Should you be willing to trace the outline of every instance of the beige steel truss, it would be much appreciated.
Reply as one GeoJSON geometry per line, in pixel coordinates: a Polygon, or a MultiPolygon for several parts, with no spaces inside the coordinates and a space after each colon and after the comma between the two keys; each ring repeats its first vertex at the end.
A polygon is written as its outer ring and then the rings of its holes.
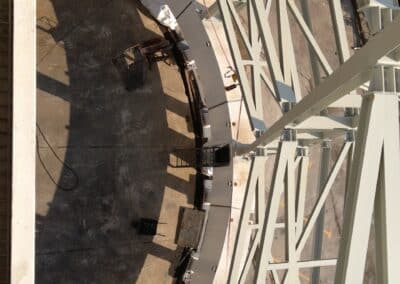
{"type": "Polygon", "coordinates": [[[267,283],[269,278],[274,283],[300,283],[299,270],[306,268],[314,268],[311,283],[319,283],[319,267],[336,266],[335,283],[359,284],[363,281],[371,222],[375,221],[375,229],[377,264],[376,283],[400,283],[400,269],[395,269],[400,261],[400,226],[395,218],[400,215],[398,184],[400,180],[399,110],[400,78],[400,9],[397,1],[381,0],[359,1],[360,9],[365,14],[371,34],[369,41],[351,56],[347,41],[343,14],[340,0],[328,0],[340,64],[340,68],[333,70],[320,47],[309,23],[306,0],[301,0],[303,14],[293,0],[257,0],[239,1],[247,6],[248,30],[241,19],[233,0],[218,0],[221,13],[252,129],[257,133],[254,143],[237,147],[236,155],[243,155],[251,158],[252,162],[229,274],[229,283],[245,283],[252,265],[255,273],[254,283],[267,283]],[[343,229],[338,257],[333,259],[321,259],[324,206],[340,169],[345,165],[347,174],[343,229]],[[319,64],[326,78],[315,78],[316,87],[307,94],[302,94],[290,26],[289,11],[293,16],[309,46],[314,66],[319,64]],[[308,146],[314,143],[321,143],[320,193],[306,222],[304,214],[309,163],[308,146]],[[263,101],[262,81],[282,109],[283,116],[270,126],[264,119],[263,101]],[[284,229],[285,235],[286,260],[281,262],[274,261],[271,249],[276,229],[284,229]],[[343,145],[334,166],[329,167],[331,138],[343,136],[343,145]],[[302,251],[315,228],[314,259],[302,260],[302,251]],[[272,181],[269,190],[265,175],[265,168],[271,152],[276,152],[272,181]],[[277,41],[274,37],[268,19],[274,6],[277,10],[279,33],[277,41]],[[285,223],[277,223],[280,201],[283,195],[285,199],[285,223]],[[326,110],[332,108],[344,108],[344,116],[330,115],[326,110]],[[362,96],[355,90],[364,90],[362,96]],[[283,269],[284,277],[277,275],[283,269]],[[244,47],[246,55],[240,50],[244,47]]]}

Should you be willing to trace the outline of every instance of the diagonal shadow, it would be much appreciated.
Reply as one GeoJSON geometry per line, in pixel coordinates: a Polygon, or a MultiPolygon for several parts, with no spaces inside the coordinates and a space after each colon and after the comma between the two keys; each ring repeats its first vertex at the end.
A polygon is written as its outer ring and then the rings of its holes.
{"type": "Polygon", "coordinates": [[[46,215],[37,215],[36,256],[36,283],[136,283],[148,255],[154,255],[171,263],[171,272],[179,261],[180,252],[154,243],[151,237],[138,235],[131,225],[133,221],[142,218],[159,218],[166,186],[188,195],[189,200],[193,199],[193,193],[188,191],[194,181],[186,181],[167,172],[170,152],[176,147],[193,147],[193,140],[169,128],[166,119],[166,108],[181,116],[187,113],[180,110],[186,106],[177,100],[165,98],[158,69],[153,67],[143,88],[133,92],[126,92],[111,62],[112,58],[127,47],[139,42],[153,38],[155,34],[144,27],[136,2],[127,0],[116,1],[104,0],[38,0],[38,7],[51,5],[55,15],[51,28],[39,28],[50,34],[58,46],[63,45],[67,67],[68,85],[56,79],[58,72],[52,66],[59,63],[60,57],[55,57],[54,52],[57,46],[50,47],[41,57],[37,74],[39,91],[42,95],[38,97],[38,121],[44,136],[38,136],[38,154],[42,163],[37,165],[37,195],[38,205],[53,193],[46,215]],[[67,130],[63,129],[62,107],[69,103],[69,118],[67,130]],[[50,147],[57,153],[66,152],[62,163],[53,159],[50,147]],[[79,179],[79,186],[68,192],[59,189],[74,183],[74,178],[79,179]],[[53,100],[43,98],[49,94],[62,99],[56,106],[53,100]],[[51,183],[46,175],[58,175],[57,184],[51,183]],[[67,143],[60,142],[62,135],[67,135],[67,143]],[[51,110],[54,117],[45,114],[51,110]],[[71,168],[76,173],[77,178],[71,173],[71,168]],[[61,174],[56,170],[61,167],[61,174]]]}

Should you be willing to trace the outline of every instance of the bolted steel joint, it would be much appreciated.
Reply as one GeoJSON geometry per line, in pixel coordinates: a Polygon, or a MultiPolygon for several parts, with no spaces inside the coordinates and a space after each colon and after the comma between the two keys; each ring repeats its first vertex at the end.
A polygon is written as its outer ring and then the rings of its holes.
{"type": "Polygon", "coordinates": [[[346,132],[345,137],[345,141],[350,142],[354,142],[355,140],[355,134],[356,136],[355,130],[350,130],[346,132]]]}
{"type": "Polygon", "coordinates": [[[296,130],[292,129],[285,129],[282,134],[281,139],[283,141],[295,141],[297,139],[296,136],[296,130]]]}

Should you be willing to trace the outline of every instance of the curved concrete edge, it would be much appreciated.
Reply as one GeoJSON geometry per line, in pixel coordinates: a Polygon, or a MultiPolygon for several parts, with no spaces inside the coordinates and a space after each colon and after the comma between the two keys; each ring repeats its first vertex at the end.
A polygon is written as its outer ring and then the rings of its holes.
{"type": "MultiPolygon", "coordinates": [[[[212,46],[193,1],[167,0],[167,3],[177,18],[180,29],[190,49],[189,55],[193,58],[188,58],[195,61],[196,69],[204,100],[209,110],[208,115],[208,121],[211,127],[211,136],[203,147],[208,147],[226,144],[232,145],[232,135],[230,114],[225,90],[217,60],[212,46]]],[[[207,210],[208,214],[205,231],[202,240],[201,248],[199,252],[199,259],[193,262],[190,269],[192,271],[190,283],[213,283],[214,279],[223,249],[231,213],[232,184],[233,174],[233,164],[231,158],[230,165],[222,167],[215,167],[213,170],[212,191],[206,193],[204,202],[209,205],[207,210]]]]}

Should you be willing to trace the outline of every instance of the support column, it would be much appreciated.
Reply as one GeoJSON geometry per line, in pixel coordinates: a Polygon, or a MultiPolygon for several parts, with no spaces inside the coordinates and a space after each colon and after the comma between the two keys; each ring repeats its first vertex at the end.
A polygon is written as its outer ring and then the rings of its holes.
{"type": "Polygon", "coordinates": [[[11,283],[34,284],[35,244],[35,194],[36,128],[36,25],[36,0],[19,0],[13,2],[14,17],[13,22],[13,124],[12,134],[13,136],[12,147],[12,205],[11,260],[11,283]]]}
{"type": "Polygon", "coordinates": [[[400,180],[399,176],[400,172],[400,161],[399,152],[400,146],[398,132],[399,134],[399,119],[398,103],[396,103],[396,94],[394,94],[385,99],[385,112],[384,116],[390,118],[385,121],[385,131],[377,192],[375,203],[375,232],[377,264],[377,276],[376,281],[383,284],[399,282],[400,276],[399,268],[400,258],[400,227],[398,223],[398,219],[400,215],[400,211],[398,203],[400,199],[399,184],[400,180]]]}
{"type": "Polygon", "coordinates": [[[351,169],[350,185],[345,208],[343,230],[335,281],[338,284],[361,284],[363,281],[370,229],[374,207],[377,221],[376,235],[378,264],[378,283],[396,283],[400,277],[400,270],[395,267],[400,261],[400,246],[398,242],[400,238],[400,230],[396,219],[400,214],[398,203],[400,199],[400,191],[398,190],[400,161],[399,138],[399,123],[398,98],[396,93],[374,93],[364,97],[355,147],[354,158],[351,169]]]}

